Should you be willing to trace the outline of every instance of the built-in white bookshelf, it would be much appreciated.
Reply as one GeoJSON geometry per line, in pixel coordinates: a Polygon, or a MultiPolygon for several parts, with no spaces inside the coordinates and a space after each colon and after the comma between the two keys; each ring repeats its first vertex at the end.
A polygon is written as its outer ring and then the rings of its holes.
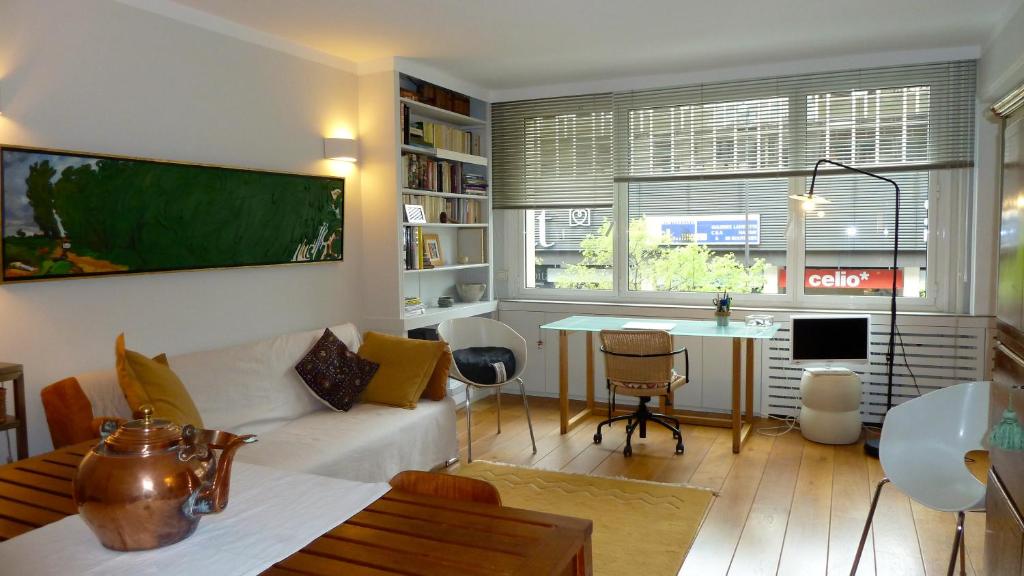
{"type": "Polygon", "coordinates": [[[493,313],[497,309],[493,291],[490,166],[490,104],[469,94],[460,102],[444,107],[421,101],[420,86],[427,84],[443,91],[443,83],[393,70],[373,74],[360,81],[360,125],[381,126],[361,141],[361,181],[364,218],[363,240],[376,246],[363,252],[374,255],[366,265],[366,321],[368,328],[398,333],[435,325],[447,319],[493,313]],[[461,302],[456,286],[462,284],[487,284],[480,302],[461,302]],[[432,265],[418,255],[426,241],[425,236],[436,239],[443,261],[432,265]],[[428,223],[409,223],[405,214],[405,204],[422,204],[428,223]],[[424,313],[406,314],[404,303],[406,297],[418,297],[427,307],[424,313]],[[450,307],[439,307],[438,298],[450,295],[455,303],[450,307]]]}

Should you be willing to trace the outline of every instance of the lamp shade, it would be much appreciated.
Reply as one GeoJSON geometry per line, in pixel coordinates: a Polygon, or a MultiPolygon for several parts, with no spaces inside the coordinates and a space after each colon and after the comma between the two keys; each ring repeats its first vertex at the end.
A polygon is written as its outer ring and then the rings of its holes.
{"type": "Polygon", "coordinates": [[[324,158],[352,162],[358,161],[358,143],[355,139],[345,138],[325,138],[324,143],[324,158]]]}

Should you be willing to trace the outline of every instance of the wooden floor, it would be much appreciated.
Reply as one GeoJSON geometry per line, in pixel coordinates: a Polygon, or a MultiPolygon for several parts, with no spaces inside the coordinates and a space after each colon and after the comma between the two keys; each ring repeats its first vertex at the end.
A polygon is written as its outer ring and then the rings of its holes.
{"type": "MultiPolygon", "coordinates": [[[[565,436],[559,434],[557,401],[547,398],[529,398],[538,452],[532,455],[523,407],[518,397],[505,394],[502,399],[502,434],[496,434],[496,402],[492,397],[473,404],[474,458],[569,472],[687,484],[709,488],[719,492],[679,574],[689,576],[753,576],[766,575],[803,576],[848,574],[875,484],[883,475],[877,460],[865,456],[861,445],[831,446],[808,442],[796,431],[775,438],[753,433],[739,456],[732,453],[729,429],[684,426],[685,455],[673,455],[674,442],[668,430],[649,428],[648,439],[633,439],[633,457],[623,458],[624,425],[618,424],[603,433],[603,444],[593,445],[592,438],[599,418],[594,417],[565,436]]],[[[915,503],[890,485],[884,490],[858,575],[929,576],[945,574],[955,525],[954,515],[933,511],[915,503]]],[[[984,514],[968,514],[966,533],[968,575],[983,575],[984,514]]],[[[462,460],[466,457],[466,415],[460,410],[458,428],[462,460]]],[[[972,467],[980,475],[987,464],[983,453],[972,467]]]]}

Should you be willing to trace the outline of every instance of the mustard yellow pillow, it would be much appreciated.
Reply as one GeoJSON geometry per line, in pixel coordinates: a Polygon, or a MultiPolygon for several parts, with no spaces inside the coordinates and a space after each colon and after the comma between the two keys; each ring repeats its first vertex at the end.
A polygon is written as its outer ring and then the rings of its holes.
{"type": "Polygon", "coordinates": [[[390,405],[410,409],[414,409],[428,383],[436,365],[444,350],[444,342],[418,340],[372,332],[368,332],[363,343],[358,352],[360,357],[380,365],[361,397],[361,401],[390,405]]]}
{"type": "Polygon", "coordinates": [[[118,382],[133,413],[138,414],[141,406],[147,404],[153,407],[154,417],[166,419],[183,426],[191,424],[199,428],[204,427],[200,415],[184,385],[168,365],[166,358],[163,354],[151,359],[137,352],[126,349],[124,334],[120,334],[117,339],[115,348],[118,382]]]}

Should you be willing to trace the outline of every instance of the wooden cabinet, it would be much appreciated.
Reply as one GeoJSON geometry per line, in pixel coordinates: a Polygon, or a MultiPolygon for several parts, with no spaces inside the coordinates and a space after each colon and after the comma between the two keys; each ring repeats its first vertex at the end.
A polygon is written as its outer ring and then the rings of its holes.
{"type": "Polygon", "coordinates": [[[987,514],[985,547],[986,573],[990,576],[1024,576],[1024,527],[1012,501],[1009,500],[1005,487],[994,471],[990,471],[986,507],[987,514]]]}

